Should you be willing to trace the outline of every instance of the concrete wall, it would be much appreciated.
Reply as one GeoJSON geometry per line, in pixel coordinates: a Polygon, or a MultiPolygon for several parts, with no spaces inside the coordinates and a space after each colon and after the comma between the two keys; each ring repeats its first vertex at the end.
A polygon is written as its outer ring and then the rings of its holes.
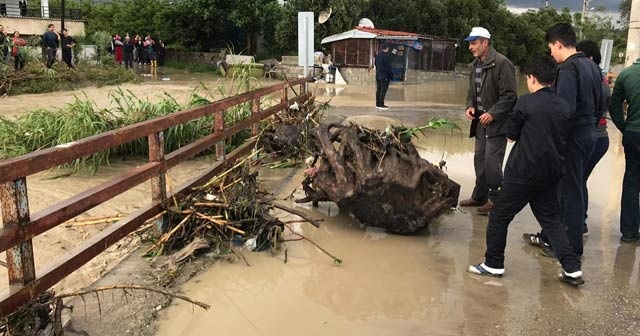
{"type": "MultiPolygon", "coordinates": [[[[4,18],[0,18],[0,24],[4,26],[6,32],[10,34],[17,30],[23,35],[42,35],[47,30],[47,26],[52,23],[56,26],[56,30],[60,30],[61,24],[59,19],[24,18],[23,18],[2,17],[4,18]]],[[[85,35],[85,25],[83,21],[75,21],[65,20],[65,27],[71,36],[78,36],[85,35]]]]}
{"type": "Polygon", "coordinates": [[[167,50],[167,60],[186,63],[207,64],[211,65],[215,65],[219,61],[225,60],[226,52],[212,53],[201,52],[181,51],[167,50]]]}

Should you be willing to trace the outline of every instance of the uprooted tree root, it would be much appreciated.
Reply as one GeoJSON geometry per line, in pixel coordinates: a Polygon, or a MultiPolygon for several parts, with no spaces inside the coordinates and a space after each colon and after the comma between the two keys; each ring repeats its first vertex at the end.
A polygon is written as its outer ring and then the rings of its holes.
{"type": "Polygon", "coordinates": [[[411,142],[411,137],[404,128],[388,128],[384,131],[378,131],[355,125],[321,125],[313,130],[312,134],[321,150],[316,158],[317,163],[302,185],[307,197],[297,202],[312,202],[331,201],[366,225],[385,228],[388,232],[404,234],[414,233],[428,225],[431,220],[456,206],[459,194],[460,186],[454,182],[438,167],[421,158],[411,142]]]}

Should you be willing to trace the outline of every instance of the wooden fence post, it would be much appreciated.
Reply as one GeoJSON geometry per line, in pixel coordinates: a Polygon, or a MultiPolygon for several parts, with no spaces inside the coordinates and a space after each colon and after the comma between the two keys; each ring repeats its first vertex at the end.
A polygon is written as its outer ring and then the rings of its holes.
{"type": "MultiPolygon", "coordinates": [[[[12,182],[5,183],[0,186],[0,201],[2,204],[2,216],[3,224],[4,228],[21,227],[30,223],[30,216],[27,189],[26,182],[26,178],[22,177],[12,182]]],[[[35,279],[35,266],[32,241],[28,240],[6,251],[8,273],[10,289],[12,291],[16,290],[35,279]]]]}
{"type": "MultiPolygon", "coordinates": [[[[162,131],[148,135],[149,153],[149,162],[163,162],[165,156],[164,135],[163,131],[162,131]]],[[[151,178],[151,182],[152,202],[160,202],[165,204],[167,199],[166,180],[166,173],[163,169],[157,176],[151,178]]],[[[168,226],[168,215],[164,214],[159,218],[155,220],[154,227],[156,235],[160,235],[163,234],[168,226]]]]}

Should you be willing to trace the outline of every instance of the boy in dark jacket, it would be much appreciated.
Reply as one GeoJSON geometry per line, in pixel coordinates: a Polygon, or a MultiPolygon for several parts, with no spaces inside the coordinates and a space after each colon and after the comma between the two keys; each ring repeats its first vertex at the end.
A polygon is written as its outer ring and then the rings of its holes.
{"type": "MultiPolygon", "coordinates": [[[[588,162],[596,143],[596,124],[606,110],[606,104],[602,84],[602,73],[596,64],[582,53],[576,50],[576,35],[571,25],[564,23],[558,23],[548,30],[545,38],[551,51],[551,55],[559,65],[553,88],[557,95],[569,102],[572,112],[571,123],[566,151],[566,167],[565,174],[561,180],[558,188],[561,208],[561,220],[566,229],[567,235],[574,251],[577,255],[582,256],[583,250],[583,230],[585,218],[584,187],[584,175],[588,162]]],[[[549,234],[544,230],[539,234],[524,233],[523,237],[526,242],[543,248],[543,254],[550,255],[550,243],[549,234]]]]}
{"type": "Polygon", "coordinates": [[[520,97],[510,115],[506,127],[507,140],[516,142],[509,156],[505,169],[502,188],[489,215],[489,221],[486,233],[487,246],[484,263],[470,266],[468,272],[481,275],[501,277],[504,273],[504,254],[508,227],[514,217],[518,213],[528,204],[542,227],[547,233],[556,256],[562,265],[560,280],[576,286],[583,284],[580,259],[572,250],[560,219],[557,191],[558,183],[563,174],[565,161],[565,149],[571,126],[570,122],[573,114],[569,103],[555,94],[549,87],[555,79],[555,62],[547,56],[534,59],[525,67],[528,88],[531,93],[520,97]]]}

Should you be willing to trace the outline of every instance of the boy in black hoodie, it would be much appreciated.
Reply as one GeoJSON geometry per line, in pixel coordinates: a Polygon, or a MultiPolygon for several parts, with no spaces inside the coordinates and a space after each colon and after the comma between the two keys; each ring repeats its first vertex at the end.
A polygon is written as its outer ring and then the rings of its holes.
{"type": "Polygon", "coordinates": [[[564,163],[565,147],[569,134],[573,112],[569,103],[555,94],[549,86],[553,83],[555,76],[555,62],[547,55],[532,60],[525,68],[528,88],[531,93],[520,97],[509,117],[506,128],[507,140],[516,142],[510,154],[505,167],[503,185],[490,214],[486,235],[487,248],[484,263],[469,266],[468,272],[481,275],[501,277],[504,273],[504,255],[508,226],[516,215],[529,203],[537,220],[548,235],[555,254],[562,265],[560,280],[576,286],[583,284],[580,260],[572,249],[563,226],[560,222],[559,205],[557,194],[558,183],[564,172],[564,163]]]}

